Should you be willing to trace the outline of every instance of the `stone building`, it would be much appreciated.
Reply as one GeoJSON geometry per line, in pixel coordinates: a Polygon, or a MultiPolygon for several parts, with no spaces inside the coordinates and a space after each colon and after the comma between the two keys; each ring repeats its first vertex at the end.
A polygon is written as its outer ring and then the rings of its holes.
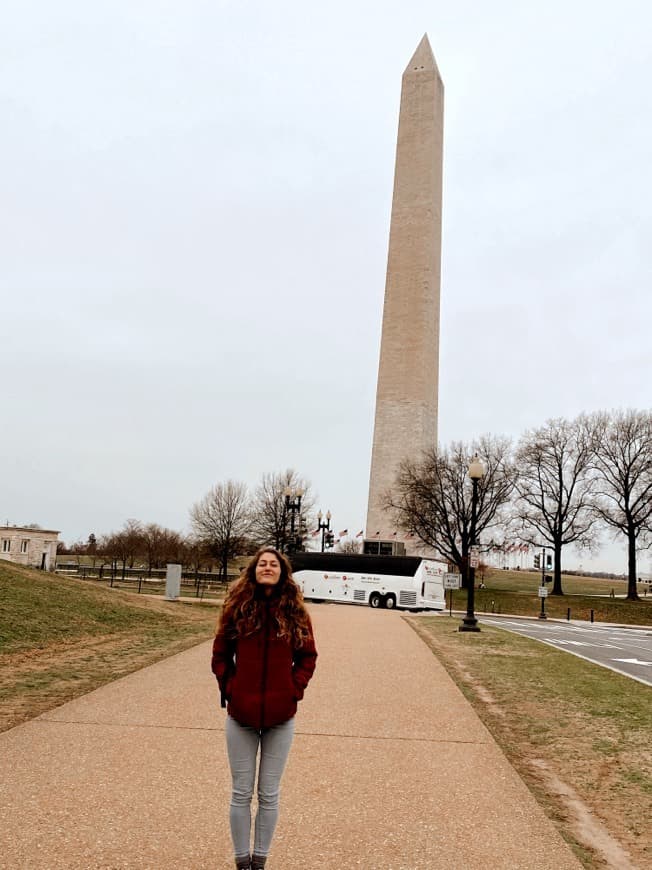
{"type": "Polygon", "coordinates": [[[56,563],[56,554],[59,531],[47,530],[35,527],[0,526],[0,558],[15,563],[29,567],[33,567],[48,571],[54,571],[56,563]]]}

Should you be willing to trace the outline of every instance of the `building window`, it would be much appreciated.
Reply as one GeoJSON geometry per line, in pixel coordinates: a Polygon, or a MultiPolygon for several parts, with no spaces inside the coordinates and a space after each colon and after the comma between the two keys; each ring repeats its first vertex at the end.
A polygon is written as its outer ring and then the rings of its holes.
{"type": "Polygon", "coordinates": [[[8,539],[3,539],[2,542],[2,552],[10,552],[10,540],[8,539]]]}
{"type": "Polygon", "coordinates": [[[27,540],[22,540],[21,543],[21,547],[20,552],[24,554],[28,552],[28,547],[29,541],[27,540]]]}

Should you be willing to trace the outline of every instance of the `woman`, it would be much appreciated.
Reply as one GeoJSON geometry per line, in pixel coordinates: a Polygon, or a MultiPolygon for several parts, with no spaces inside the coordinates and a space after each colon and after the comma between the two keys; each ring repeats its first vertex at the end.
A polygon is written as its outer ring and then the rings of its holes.
{"type": "Polygon", "coordinates": [[[289,560],[274,548],[262,548],[254,556],[227,594],[213,646],[212,669],[219,683],[223,707],[227,704],[226,739],[233,786],[230,810],[230,821],[237,868],[256,870],[264,868],[277,820],[280,781],[292,742],[297,705],[314,671],[317,655],[309,616],[305,608],[300,590],[292,578],[289,560]],[[256,772],[256,757],[260,746],[260,758],[258,776],[258,810],[255,823],[253,854],[250,858],[251,803],[256,772]]]}

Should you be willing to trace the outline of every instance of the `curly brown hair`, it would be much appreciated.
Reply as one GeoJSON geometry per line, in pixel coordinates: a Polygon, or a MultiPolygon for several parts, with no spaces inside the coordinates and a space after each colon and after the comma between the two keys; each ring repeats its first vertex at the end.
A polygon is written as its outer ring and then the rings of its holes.
{"type": "Polygon", "coordinates": [[[273,547],[262,547],[256,552],[242,572],[239,578],[229,587],[218,625],[218,631],[223,628],[228,637],[235,638],[252,634],[262,627],[265,602],[261,597],[256,595],[257,585],[255,572],[258,561],[263,554],[273,554],[278,561],[281,569],[280,578],[274,592],[278,605],[275,615],[281,637],[286,636],[295,648],[301,647],[304,641],[310,634],[310,622],[301,591],[292,577],[292,569],[288,558],[273,547]]]}

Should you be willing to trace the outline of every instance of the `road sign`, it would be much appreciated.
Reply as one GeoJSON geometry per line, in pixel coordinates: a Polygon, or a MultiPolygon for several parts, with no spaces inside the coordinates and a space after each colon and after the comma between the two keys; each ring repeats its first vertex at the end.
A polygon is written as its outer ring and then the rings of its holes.
{"type": "Polygon", "coordinates": [[[470,559],[470,567],[475,568],[477,568],[479,564],[479,558],[476,556],[472,556],[470,559]]]}
{"type": "Polygon", "coordinates": [[[445,573],[443,576],[443,583],[444,589],[457,589],[461,588],[461,574],[451,573],[445,573]]]}
{"type": "Polygon", "coordinates": [[[473,557],[479,557],[480,553],[480,547],[477,545],[472,545],[469,549],[470,556],[473,557]]]}
{"type": "Polygon", "coordinates": [[[539,588],[538,586],[538,597],[543,598],[548,597],[548,589],[545,587],[540,586],[539,588]]]}

